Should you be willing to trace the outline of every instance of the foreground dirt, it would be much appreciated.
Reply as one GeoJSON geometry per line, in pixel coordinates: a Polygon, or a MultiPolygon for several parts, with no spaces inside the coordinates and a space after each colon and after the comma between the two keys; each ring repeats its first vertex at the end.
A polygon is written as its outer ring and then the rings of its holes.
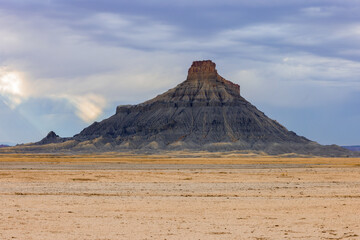
{"type": "MultiPolygon", "coordinates": [[[[53,170],[50,165],[39,170],[30,170],[25,163],[23,171],[18,163],[14,169],[3,160],[0,165],[4,167],[0,171],[0,239],[96,239],[101,240],[112,239],[360,239],[360,170],[355,159],[350,166],[347,161],[343,164],[311,165],[311,159],[307,167],[288,167],[283,160],[281,167],[262,168],[255,164],[251,166],[227,168],[224,164],[209,168],[204,165],[178,165],[178,168],[168,167],[157,168],[150,164],[148,168],[134,163],[130,169],[103,169],[93,162],[77,164],[75,168],[64,170],[53,170]]],[[[31,163],[34,169],[43,163],[31,163]]]]}
{"type": "Polygon", "coordinates": [[[227,164],[225,165],[234,164],[240,165],[247,164],[258,164],[262,165],[271,164],[280,164],[297,165],[301,164],[316,167],[326,166],[327,167],[360,167],[360,158],[340,158],[318,157],[301,156],[290,154],[275,156],[252,154],[244,154],[233,152],[223,153],[213,152],[170,152],[159,155],[146,155],[127,153],[86,154],[78,155],[67,154],[0,154],[0,163],[23,163],[27,162],[44,163],[106,163],[129,164],[191,164],[189,165],[198,164],[208,165],[211,164],[218,165],[227,164]]]}

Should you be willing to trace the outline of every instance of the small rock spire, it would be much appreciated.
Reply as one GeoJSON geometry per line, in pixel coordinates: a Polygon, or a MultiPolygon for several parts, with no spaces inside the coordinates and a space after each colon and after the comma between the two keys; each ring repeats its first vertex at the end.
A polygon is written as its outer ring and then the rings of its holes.
{"type": "Polygon", "coordinates": [[[45,138],[47,139],[58,138],[59,137],[54,131],[50,131],[45,138]]]}

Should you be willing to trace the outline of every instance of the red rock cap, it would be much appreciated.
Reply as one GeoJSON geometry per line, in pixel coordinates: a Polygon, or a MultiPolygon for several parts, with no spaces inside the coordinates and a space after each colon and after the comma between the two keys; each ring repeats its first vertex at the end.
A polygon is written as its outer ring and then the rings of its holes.
{"type": "Polygon", "coordinates": [[[196,73],[217,73],[216,68],[216,64],[210,60],[204,60],[202,61],[194,61],[188,71],[189,74],[196,73]]]}

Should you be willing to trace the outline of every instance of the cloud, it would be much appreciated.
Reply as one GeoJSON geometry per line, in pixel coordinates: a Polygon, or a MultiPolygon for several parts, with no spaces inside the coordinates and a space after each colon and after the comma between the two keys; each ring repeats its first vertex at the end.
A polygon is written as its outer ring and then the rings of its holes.
{"type": "MultiPolygon", "coordinates": [[[[166,67],[174,64],[183,67],[181,54],[156,53],[125,48],[93,40],[93,34],[85,35],[55,20],[47,20],[37,16],[32,21],[24,20],[16,16],[4,13],[0,19],[1,30],[7,36],[11,36],[0,49],[6,53],[4,58],[0,59],[0,64],[10,66],[15,71],[9,71],[10,67],[1,69],[0,94],[6,97],[8,104],[15,108],[28,98],[55,99],[61,99],[66,98],[74,107],[74,114],[87,123],[97,119],[102,113],[108,102],[129,100],[135,102],[139,102],[139,97],[134,96],[134,92],[144,92],[143,100],[155,94],[155,90],[167,86],[169,82],[180,81],[176,76],[173,80],[170,76],[178,71],[166,67]],[[23,71],[27,74],[19,74],[23,71]]],[[[136,17],[136,21],[144,21],[143,29],[133,30],[135,18],[129,20],[123,20],[127,30],[123,34],[134,34],[129,38],[138,38],[145,42],[144,36],[151,33],[151,22],[136,17]]],[[[107,31],[116,32],[122,21],[120,16],[108,14],[97,14],[88,18],[95,22],[102,19],[102,28],[107,31]]],[[[153,41],[165,37],[158,32],[153,32],[153,41]]],[[[161,30],[164,26],[155,23],[155,28],[161,30]]],[[[184,75],[181,80],[186,79],[184,75]]]]}
{"type": "Polygon", "coordinates": [[[281,50],[281,46],[286,48],[287,51],[296,51],[307,50],[306,47],[316,46],[327,42],[329,43],[336,38],[342,35],[338,29],[328,29],[313,23],[312,27],[303,23],[261,23],[263,24],[252,25],[234,29],[226,30],[220,33],[222,37],[237,42],[239,41],[243,43],[258,45],[261,45],[276,49],[281,50]]]}
{"type": "Polygon", "coordinates": [[[76,108],[77,109],[76,114],[84,121],[88,123],[90,123],[94,121],[98,116],[102,114],[103,109],[106,105],[106,100],[102,97],[97,95],[91,94],[87,94],[89,95],[79,96],[67,96],[68,101],[72,103],[76,108]]]}
{"type": "Polygon", "coordinates": [[[13,109],[23,101],[25,97],[25,94],[23,84],[23,78],[21,73],[14,71],[8,70],[7,68],[3,67],[4,68],[0,68],[0,93],[4,98],[3,100],[7,105],[13,109]]]}
{"type": "MultiPolygon", "coordinates": [[[[27,89],[30,97],[40,97],[62,98],[65,93],[72,97],[71,103],[75,106],[77,115],[85,121],[95,120],[79,106],[90,105],[85,103],[84,96],[90,93],[102,98],[107,102],[137,102],[145,100],[185,79],[186,71],[192,60],[204,58],[219,59],[218,66],[223,68],[228,72],[234,72],[233,62],[260,78],[285,79],[291,80],[293,85],[287,84],[288,89],[294,87],[295,81],[301,79],[308,82],[316,80],[319,86],[321,81],[339,85],[354,84],[349,81],[345,84],[343,79],[353,79],[352,75],[357,76],[357,63],[338,57],[324,57],[305,52],[303,47],[320,45],[342,36],[337,29],[332,30],[331,37],[325,37],[324,30],[318,31],[316,23],[309,28],[301,22],[253,24],[239,28],[228,28],[207,36],[183,35],[185,29],[141,16],[120,14],[105,12],[96,12],[81,16],[75,21],[48,19],[43,16],[36,16],[30,21],[25,21],[12,14],[0,20],[1,25],[10,27],[1,28],[10,37],[8,55],[4,63],[27,73],[27,81],[30,86],[38,86],[27,89]],[[227,64],[233,68],[227,70],[227,64]]],[[[353,26],[350,34],[356,34],[357,28],[353,26]]],[[[231,74],[233,82],[237,80],[236,74],[231,74]]],[[[96,106],[101,109],[103,103],[96,106]]],[[[102,112],[99,108],[93,112],[102,112]]]]}
{"type": "Polygon", "coordinates": [[[230,72],[230,77],[237,80],[241,87],[241,91],[244,96],[260,104],[271,104],[275,106],[300,107],[316,107],[326,106],[332,103],[338,103],[347,101],[352,94],[360,91],[360,62],[331,58],[326,58],[304,53],[298,54],[285,55],[282,59],[279,57],[278,61],[264,62],[259,62],[254,65],[244,62],[244,65],[237,71],[230,72]]]}
{"type": "Polygon", "coordinates": [[[327,9],[322,7],[309,7],[299,10],[303,13],[308,16],[313,17],[328,17],[332,15],[332,13],[331,9],[327,9]]]}
{"type": "Polygon", "coordinates": [[[69,23],[69,27],[85,35],[90,41],[94,41],[109,44],[113,46],[124,46],[136,49],[147,50],[162,49],[162,45],[172,41],[176,41],[176,38],[178,30],[175,26],[150,19],[145,17],[128,15],[108,12],[99,12],[101,13],[96,13],[86,16],[75,23],[69,23]]]}

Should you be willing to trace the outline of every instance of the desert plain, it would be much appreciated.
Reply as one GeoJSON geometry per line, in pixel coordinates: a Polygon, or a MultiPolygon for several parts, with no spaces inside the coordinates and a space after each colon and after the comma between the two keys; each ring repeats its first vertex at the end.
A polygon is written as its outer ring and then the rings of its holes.
{"type": "Polygon", "coordinates": [[[159,155],[117,154],[119,153],[90,155],[10,154],[0,154],[0,239],[40,240],[45,239],[103,240],[130,239],[360,239],[360,158],[330,158],[283,156],[278,157],[247,154],[189,153],[170,153],[159,155]]]}

